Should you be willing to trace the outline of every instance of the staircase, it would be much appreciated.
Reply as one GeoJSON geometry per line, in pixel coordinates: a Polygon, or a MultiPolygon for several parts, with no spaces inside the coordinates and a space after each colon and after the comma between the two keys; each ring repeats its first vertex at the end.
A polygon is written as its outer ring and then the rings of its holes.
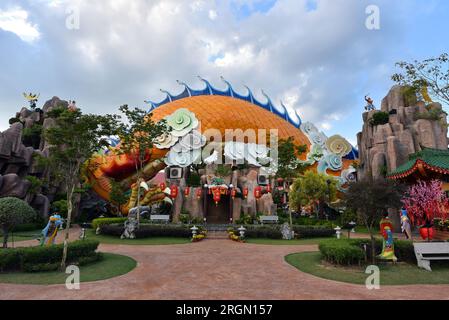
{"type": "Polygon", "coordinates": [[[205,227],[207,231],[207,239],[228,239],[228,235],[227,230],[232,225],[226,224],[209,224],[205,226],[205,227]]]}

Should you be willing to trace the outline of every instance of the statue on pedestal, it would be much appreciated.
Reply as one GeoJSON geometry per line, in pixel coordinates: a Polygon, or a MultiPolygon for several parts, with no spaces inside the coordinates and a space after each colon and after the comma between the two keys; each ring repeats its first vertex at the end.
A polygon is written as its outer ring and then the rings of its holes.
{"type": "Polygon", "coordinates": [[[411,227],[410,223],[410,219],[408,217],[407,209],[403,208],[401,210],[401,229],[402,231],[405,235],[407,239],[412,239],[411,227]]]}
{"type": "Polygon", "coordinates": [[[386,213],[383,218],[380,222],[380,230],[383,237],[383,248],[382,253],[377,257],[384,260],[389,260],[395,262],[397,261],[397,258],[394,253],[393,229],[393,226],[389,218],[387,213],[386,213]]]}

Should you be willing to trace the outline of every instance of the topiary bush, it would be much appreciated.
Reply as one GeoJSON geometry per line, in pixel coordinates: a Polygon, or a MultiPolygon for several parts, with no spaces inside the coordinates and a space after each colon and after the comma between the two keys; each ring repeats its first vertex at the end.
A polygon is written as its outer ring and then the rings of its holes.
{"type": "Polygon", "coordinates": [[[381,112],[378,112],[374,113],[372,119],[370,120],[370,124],[374,126],[387,124],[389,121],[389,113],[380,111],[381,112]]]}
{"type": "MultiPolygon", "coordinates": [[[[329,262],[337,264],[360,264],[365,261],[365,257],[371,257],[371,246],[370,239],[342,239],[338,240],[334,239],[320,242],[319,249],[324,259],[329,262]]],[[[395,254],[398,259],[398,261],[416,264],[416,258],[412,241],[396,240],[394,242],[395,250],[395,254]]],[[[376,239],[375,247],[376,255],[381,253],[382,249],[382,239],[376,239]]]]}
{"type": "Polygon", "coordinates": [[[92,228],[95,230],[100,227],[100,230],[103,226],[107,225],[114,224],[124,224],[124,222],[128,219],[125,217],[122,217],[118,218],[99,218],[92,220],[92,228]]]}
{"type": "Polygon", "coordinates": [[[293,225],[293,229],[297,238],[307,238],[326,237],[330,237],[334,235],[335,233],[334,229],[331,228],[326,226],[301,226],[293,225]]]}
{"type": "Polygon", "coordinates": [[[320,242],[319,247],[322,257],[327,261],[331,263],[342,265],[360,264],[365,257],[364,251],[359,247],[353,245],[346,241],[339,241],[333,240],[331,241],[326,241],[320,242]]]}
{"type": "MultiPolygon", "coordinates": [[[[0,250],[0,272],[11,271],[23,271],[27,272],[48,271],[57,270],[60,265],[63,251],[63,244],[49,246],[29,247],[0,250]]],[[[96,253],[99,243],[98,241],[90,240],[82,240],[69,243],[68,250],[67,262],[73,264],[86,263],[86,261],[92,261],[99,258],[96,253]]]]}
{"type": "Polygon", "coordinates": [[[22,223],[31,221],[37,214],[31,206],[30,206],[24,201],[20,199],[12,197],[7,197],[3,198],[0,198],[0,224],[2,229],[3,235],[3,247],[7,248],[8,235],[11,229],[18,225],[22,223]]]}
{"type": "MultiPolygon", "coordinates": [[[[189,238],[192,233],[189,225],[171,225],[141,224],[138,230],[135,231],[136,238],[166,237],[170,237],[189,238]]],[[[119,237],[121,236],[124,230],[124,224],[105,224],[100,227],[101,234],[119,237]]]]}

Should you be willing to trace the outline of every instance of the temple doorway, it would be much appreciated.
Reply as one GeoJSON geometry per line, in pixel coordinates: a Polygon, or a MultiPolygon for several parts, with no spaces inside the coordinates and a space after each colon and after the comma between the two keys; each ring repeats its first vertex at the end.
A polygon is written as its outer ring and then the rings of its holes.
{"type": "Polygon", "coordinates": [[[222,195],[220,200],[217,205],[213,199],[213,195],[208,193],[207,197],[206,212],[207,224],[224,224],[229,223],[230,217],[230,195],[222,195]]]}

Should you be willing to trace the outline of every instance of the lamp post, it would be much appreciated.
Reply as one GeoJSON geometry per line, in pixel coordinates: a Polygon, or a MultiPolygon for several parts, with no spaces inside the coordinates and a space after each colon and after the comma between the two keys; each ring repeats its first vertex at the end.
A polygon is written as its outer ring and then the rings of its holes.
{"type": "Polygon", "coordinates": [[[197,233],[198,227],[197,227],[194,225],[191,229],[193,237],[195,237],[195,236],[197,233]]]}
{"type": "Polygon", "coordinates": [[[341,227],[338,226],[335,228],[334,229],[336,232],[337,239],[340,239],[341,235],[341,227]]]}
{"type": "Polygon", "coordinates": [[[243,227],[243,225],[239,228],[238,229],[240,236],[241,239],[244,239],[245,235],[246,228],[243,227]]]}

